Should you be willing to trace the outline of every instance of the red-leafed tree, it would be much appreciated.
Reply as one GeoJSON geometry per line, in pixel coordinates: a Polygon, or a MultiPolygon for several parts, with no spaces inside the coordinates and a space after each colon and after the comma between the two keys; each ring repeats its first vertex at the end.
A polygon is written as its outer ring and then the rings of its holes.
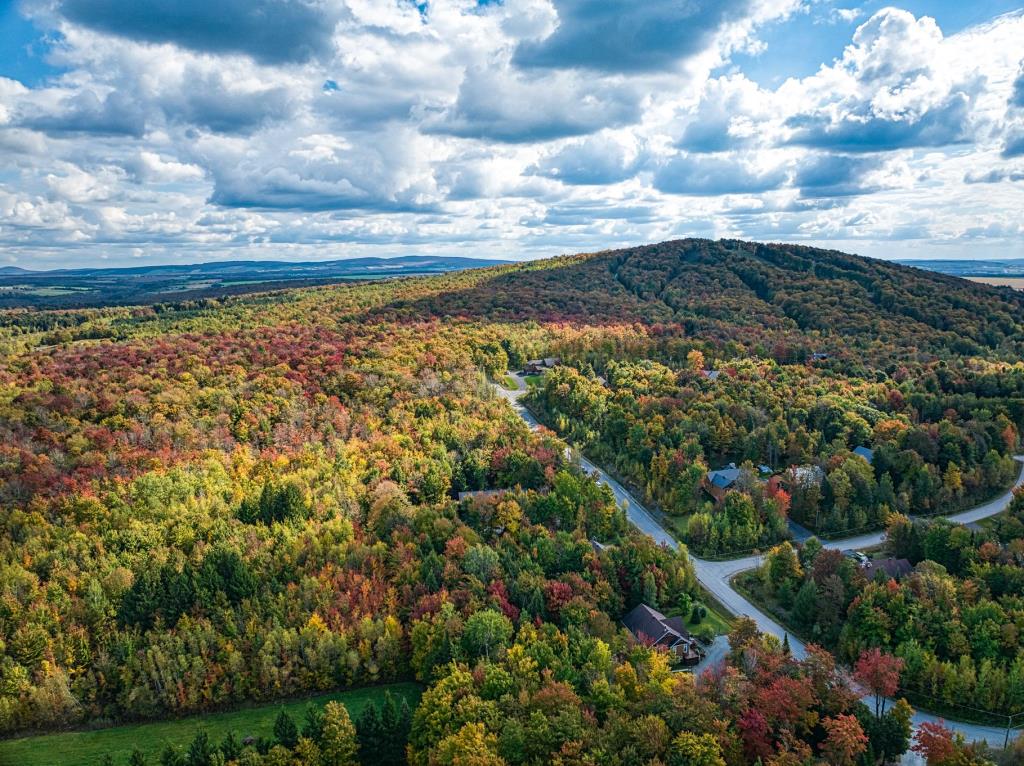
{"type": "Polygon", "coordinates": [[[915,736],[915,741],[910,750],[924,757],[929,766],[934,766],[945,763],[955,755],[957,748],[952,732],[941,722],[935,723],[927,722],[921,724],[915,736]]]}
{"type": "Polygon", "coordinates": [[[905,663],[902,659],[881,651],[877,647],[862,652],[854,668],[854,677],[856,681],[868,688],[875,697],[875,709],[876,717],[880,717],[884,710],[885,698],[895,694],[899,686],[900,674],[905,663]]]}
{"type": "Polygon", "coordinates": [[[856,758],[867,749],[868,739],[855,715],[840,714],[834,717],[825,718],[822,723],[827,732],[826,739],[821,743],[820,748],[828,763],[840,766],[847,766],[854,763],[856,758]]]}

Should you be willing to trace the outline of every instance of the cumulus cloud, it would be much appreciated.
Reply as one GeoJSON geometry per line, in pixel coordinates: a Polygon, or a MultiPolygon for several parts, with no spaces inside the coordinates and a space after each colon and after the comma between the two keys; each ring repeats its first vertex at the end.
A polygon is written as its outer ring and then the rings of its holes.
{"type": "Polygon", "coordinates": [[[23,112],[18,120],[20,125],[53,135],[62,134],[91,134],[115,136],[142,136],[146,129],[146,114],[142,106],[124,93],[114,90],[101,96],[91,89],[84,89],[59,97],[55,104],[45,104],[41,101],[26,101],[23,112]]]}
{"type": "Polygon", "coordinates": [[[1010,99],[1010,104],[1013,106],[1024,108],[1024,61],[1022,61],[1020,72],[1014,84],[1012,93],[1010,99]]]}
{"type": "Polygon", "coordinates": [[[751,194],[764,192],[780,188],[788,178],[785,170],[780,167],[759,168],[749,161],[737,157],[707,156],[680,154],[670,160],[656,171],[653,185],[660,191],[671,194],[696,195],[751,194]]]}
{"type": "Polygon", "coordinates": [[[791,144],[848,151],[888,151],[910,147],[938,147],[970,140],[973,127],[970,118],[975,99],[985,86],[985,78],[980,73],[951,64],[941,31],[931,17],[916,18],[906,11],[888,8],[875,14],[855,31],[853,41],[836,64],[803,81],[787,84],[782,91],[798,100],[810,100],[812,104],[788,118],[791,144]]]}
{"type": "Polygon", "coordinates": [[[37,25],[47,30],[55,74],[33,88],[0,76],[0,244],[10,257],[84,259],[227,257],[246,247],[246,257],[334,257],[401,245],[409,251],[534,256],[691,234],[860,243],[888,255],[878,242],[914,237],[930,242],[952,242],[970,229],[978,252],[1012,231],[1020,209],[1020,170],[1011,158],[1024,155],[1023,11],[945,36],[933,20],[888,8],[864,19],[847,8],[820,32],[842,36],[844,25],[862,21],[837,61],[800,63],[805,75],[772,87],[759,85],[732,54],[765,50],[758,30],[804,6],[799,0],[744,0],[631,3],[566,0],[383,2],[371,0],[273,0],[163,3],[148,0],[25,0],[37,25]]]}
{"type": "Polygon", "coordinates": [[[297,139],[284,131],[261,137],[258,152],[254,152],[252,143],[243,141],[210,139],[200,142],[196,152],[213,177],[214,188],[209,201],[220,206],[307,210],[421,210],[430,208],[439,199],[429,160],[429,141],[404,128],[395,128],[385,135],[363,135],[350,139],[324,134],[303,135],[297,139]]]}
{"type": "Polygon", "coordinates": [[[1024,156],[1024,129],[1017,129],[1007,134],[1001,157],[1010,158],[1024,156]]]}
{"type": "Polygon", "coordinates": [[[570,72],[525,76],[510,69],[496,70],[474,67],[465,72],[456,101],[452,105],[425,119],[424,128],[429,131],[467,138],[485,139],[513,143],[544,141],[594,132],[604,127],[614,127],[634,122],[639,118],[641,93],[628,84],[588,81],[570,72]]]}
{"type": "Polygon", "coordinates": [[[646,158],[645,148],[630,135],[622,136],[602,134],[571,142],[543,158],[532,170],[539,175],[573,185],[602,185],[618,183],[634,176],[643,165],[646,158]]]}
{"type": "Polygon", "coordinates": [[[109,34],[157,43],[170,43],[199,52],[244,54],[264,63],[273,64],[308,61],[311,57],[325,55],[331,51],[333,29],[338,19],[337,4],[315,0],[177,0],[173,3],[156,0],[60,0],[56,9],[69,21],[109,34]]]}
{"type": "Polygon", "coordinates": [[[999,183],[1005,181],[1009,181],[1013,182],[1024,181],[1024,169],[993,169],[986,172],[976,173],[968,172],[964,177],[964,183],[969,184],[976,184],[999,183]]]}
{"type": "Polygon", "coordinates": [[[811,155],[799,166],[794,178],[794,185],[799,187],[803,196],[812,197],[838,197],[859,194],[878,188],[877,179],[872,182],[871,177],[884,166],[884,160],[877,156],[856,156],[836,154],[811,155]]]}
{"type": "Polygon", "coordinates": [[[755,4],[752,0],[693,0],[681,3],[676,0],[650,0],[641,4],[628,0],[554,0],[558,21],[555,30],[539,41],[526,40],[516,50],[515,63],[522,67],[581,68],[607,72],[647,72],[670,68],[682,59],[704,51],[726,25],[749,17],[755,4]]]}

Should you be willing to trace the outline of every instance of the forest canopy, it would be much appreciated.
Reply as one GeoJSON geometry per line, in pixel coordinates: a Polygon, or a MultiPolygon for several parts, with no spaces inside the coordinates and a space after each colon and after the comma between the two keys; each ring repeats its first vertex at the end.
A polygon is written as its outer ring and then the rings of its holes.
{"type": "MultiPolygon", "coordinates": [[[[662,651],[633,640],[619,620],[641,602],[670,615],[687,615],[701,598],[688,559],[631,530],[611,494],[578,468],[565,446],[573,444],[622,477],[678,523],[679,536],[707,555],[771,545],[785,537],[790,518],[823,533],[890,525],[904,514],[927,515],[967,507],[1013,482],[1024,417],[1024,299],[1014,293],[855,256],[799,247],[685,240],[646,247],[437,276],[146,306],[0,314],[0,729],[9,733],[194,713],[239,703],[414,678],[427,688],[408,725],[409,755],[415,763],[460,763],[460,753],[483,753],[481,763],[786,763],[792,758],[852,763],[863,753],[896,754],[902,717],[882,723],[847,690],[825,650],[797,663],[779,645],[739,630],[729,663],[699,681],[673,674],[662,651]],[[549,428],[532,433],[490,385],[544,356],[559,362],[535,381],[528,402],[549,428]],[[720,497],[707,492],[707,473],[733,463],[738,477],[720,497]]],[[[981,554],[945,575],[1000,583],[991,608],[1014,614],[1021,594],[1005,556],[981,554]]],[[[827,626],[819,638],[846,659],[873,645],[912,659],[899,639],[857,640],[827,626]]],[[[1003,636],[976,657],[1008,674],[1020,665],[1003,636]]],[[[882,597],[852,581],[843,598],[882,597]]]]}

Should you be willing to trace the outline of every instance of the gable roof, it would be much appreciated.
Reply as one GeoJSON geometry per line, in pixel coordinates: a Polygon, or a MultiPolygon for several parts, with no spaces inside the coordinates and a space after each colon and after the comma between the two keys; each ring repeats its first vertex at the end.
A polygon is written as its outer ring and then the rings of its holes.
{"type": "Polygon", "coordinates": [[[716,487],[723,489],[730,487],[739,479],[740,471],[733,462],[725,468],[707,472],[707,479],[710,484],[716,487]]]}
{"type": "Polygon", "coordinates": [[[853,449],[853,454],[857,455],[865,459],[870,464],[873,462],[874,450],[864,446],[859,446],[853,449]]]}
{"type": "Polygon", "coordinates": [[[633,635],[639,639],[641,635],[656,643],[668,635],[672,639],[669,643],[674,645],[677,641],[689,639],[690,635],[686,630],[682,619],[678,617],[668,618],[660,612],[645,604],[639,604],[622,619],[622,623],[633,635]]]}
{"type": "Polygon", "coordinates": [[[867,562],[864,568],[871,576],[878,572],[884,572],[889,578],[900,580],[914,570],[908,559],[903,558],[899,559],[890,557],[867,562]]]}

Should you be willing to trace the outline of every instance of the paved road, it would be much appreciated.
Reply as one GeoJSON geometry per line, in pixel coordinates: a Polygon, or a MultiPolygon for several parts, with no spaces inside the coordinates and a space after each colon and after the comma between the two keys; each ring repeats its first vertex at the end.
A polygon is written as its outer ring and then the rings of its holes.
{"type": "MultiPolygon", "coordinates": [[[[762,632],[783,638],[788,632],[733,588],[731,580],[739,573],[760,566],[762,556],[752,556],[724,561],[711,561],[690,555],[698,581],[724,606],[734,614],[751,617],[762,632]]],[[[610,487],[618,503],[623,507],[630,522],[657,542],[677,550],[680,544],[662,527],[655,517],[618,482],[586,458],[580,457],[582,468],[610,487]]],[[[969,741],[984,740],[995,746],[1002,747],[1006,729],[954,721],[945,719],[946,726],[962,733],[969,741]]],[[[1012,499],[1012,489],[989,502],[966,511],[945,517],[951,521],[965,524],[992,516],[1004,510],[1012,499]]],[[[540,424],[518,399],[525,393],[525,383],[520,376],[511,375],[521,388],[515,392],[498,386],[493,387],[532,429],[540,428],[540,424]]],[[[823,542],[826,548],[843,550],[869,547],[883,543],[884,533],[880,531],[845,539],[823,542]]],[[[806,656],[805,646],[797,637],[789,635],[792,654],[800,659],[806,656]]],[[[918,711],[913,718],[914,725],[941,720],[938,716],[918,711]]],[[[1014,487],[1024,486],[1024,465],[1014,487]]],[[[913,763],[913,756],[909,754],[904,763],[913,763]]],[[[1024,455],[1014,458],[1024,464],[1024,455]]]]}

